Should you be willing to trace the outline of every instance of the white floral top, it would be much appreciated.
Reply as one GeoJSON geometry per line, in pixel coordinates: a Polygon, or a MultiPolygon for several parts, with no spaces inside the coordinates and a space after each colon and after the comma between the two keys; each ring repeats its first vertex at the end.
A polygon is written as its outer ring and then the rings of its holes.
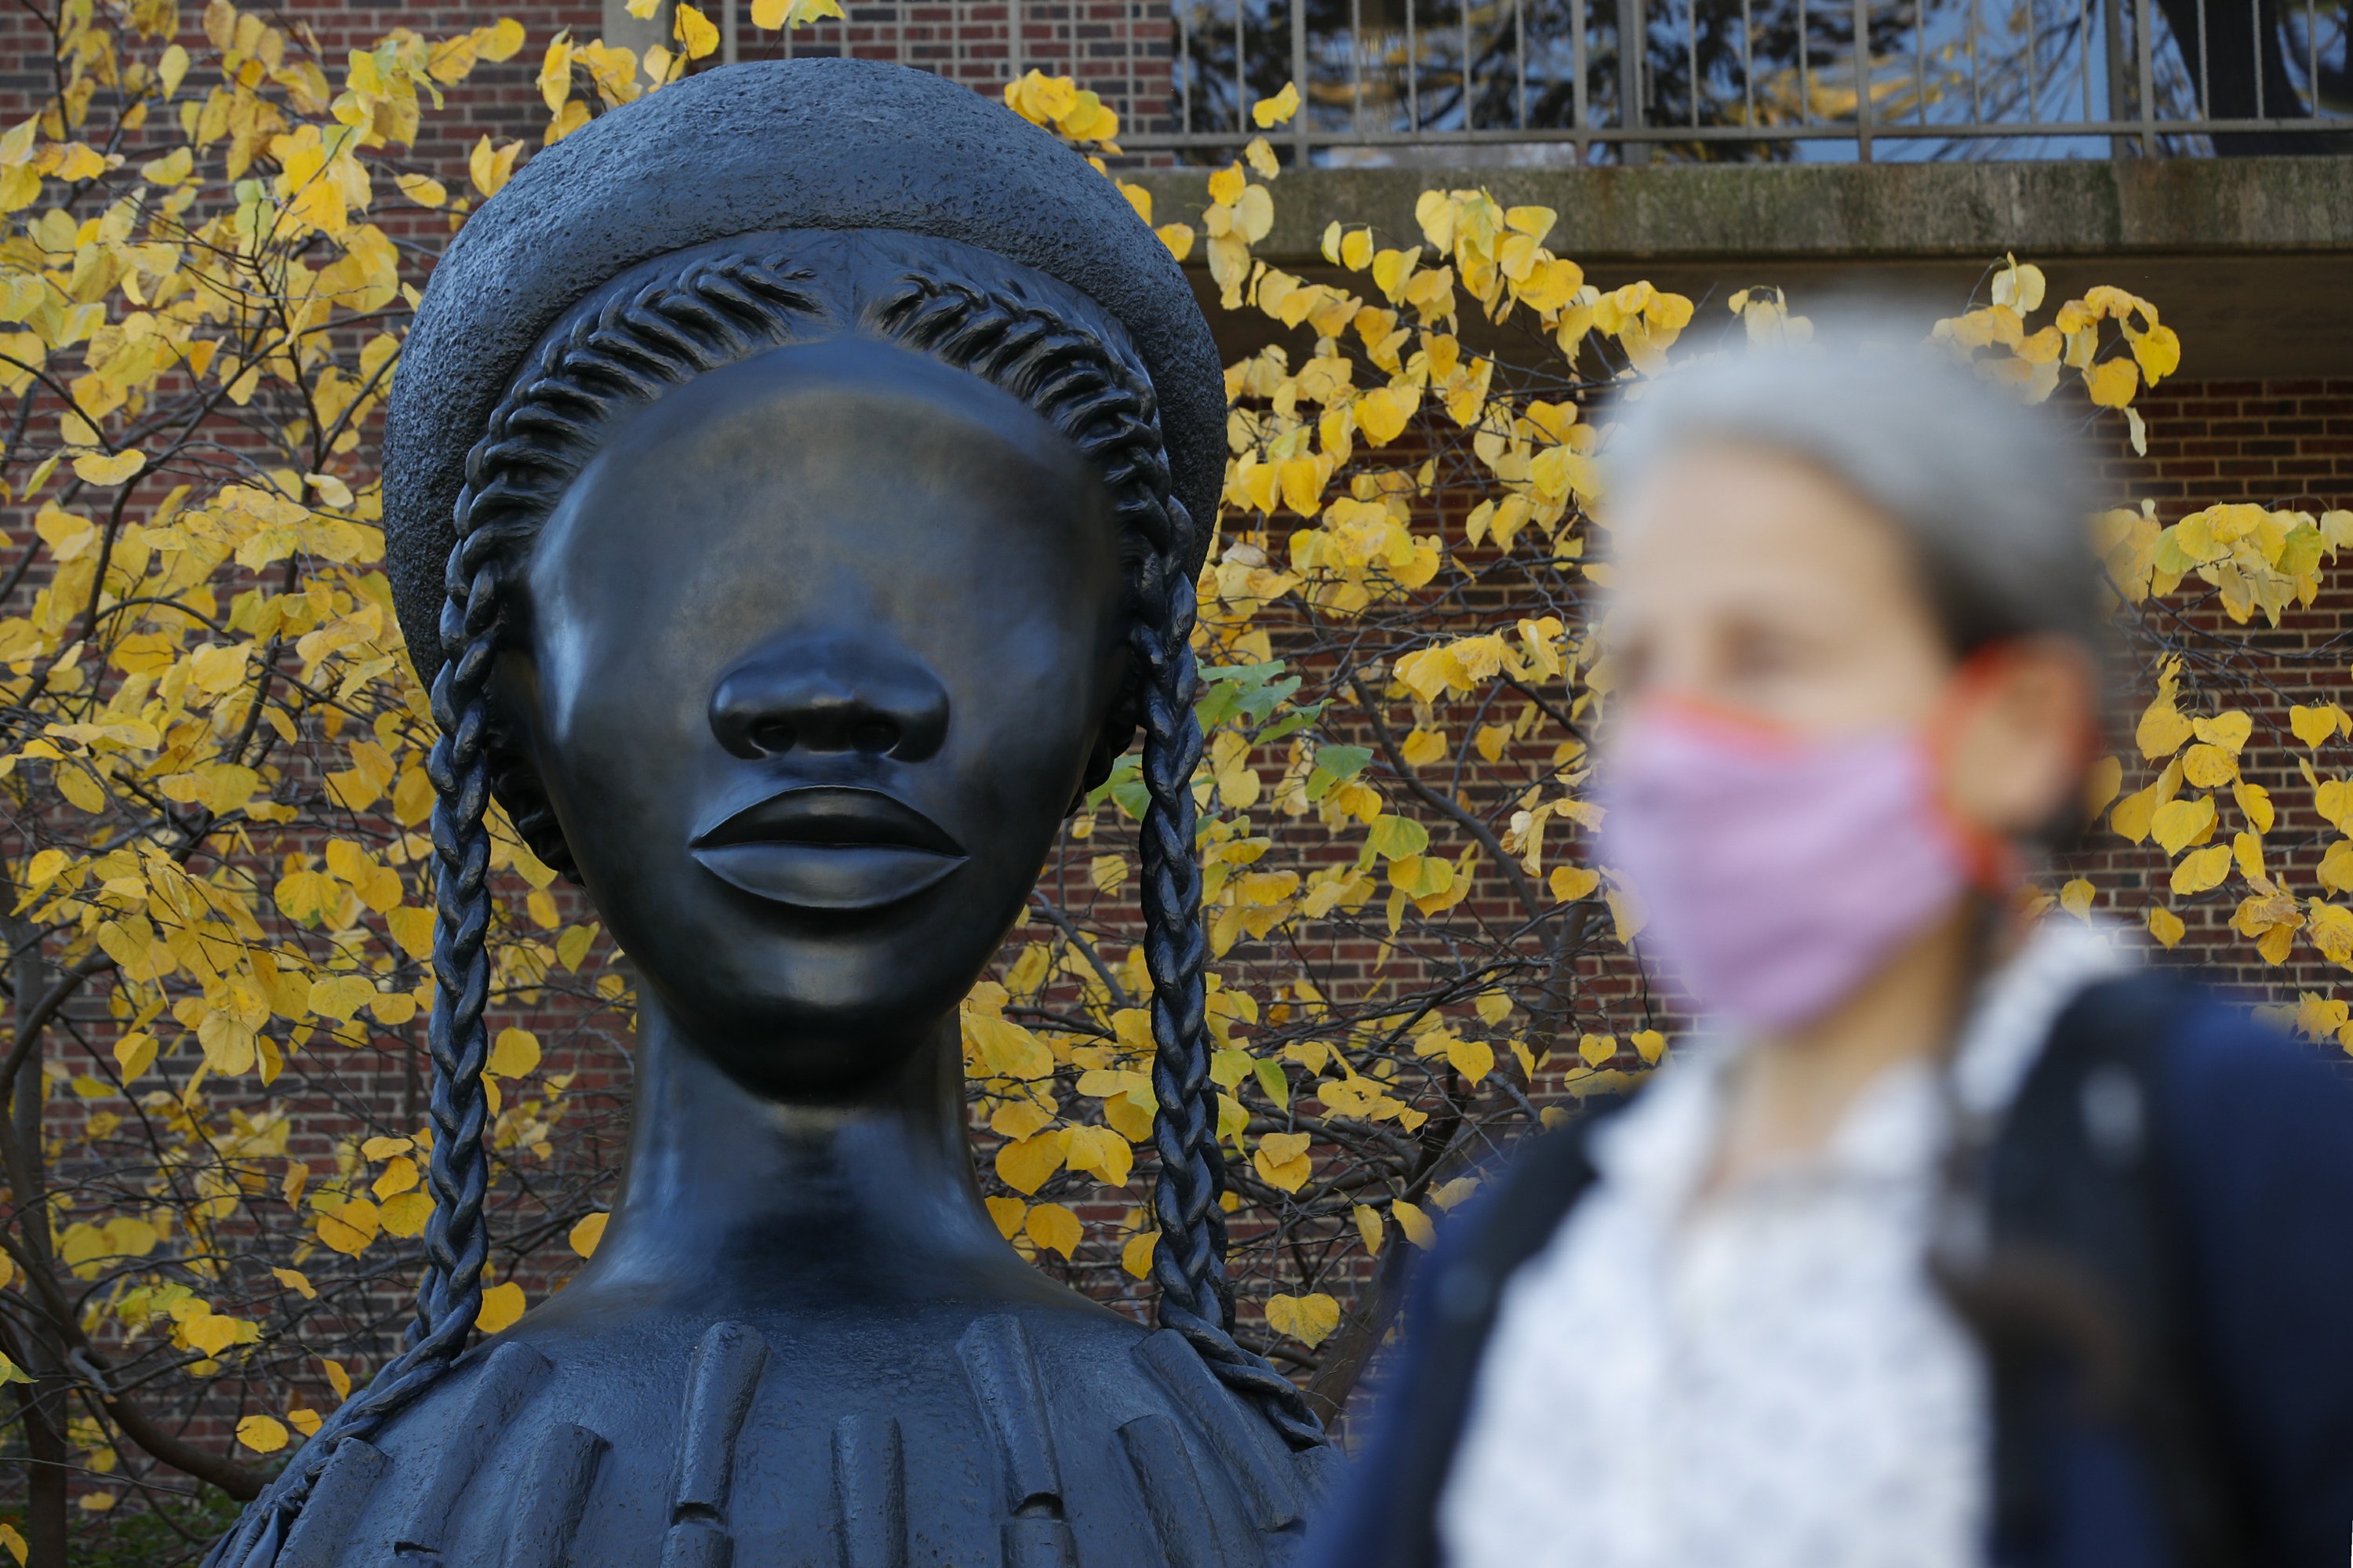
{"type": "MultiPolygon", "coordinates": [[[[1439,1518],[1449,1568],[1963,1568],[1980,1563],[1989,1491],[1989,1401],[1979,1357],[1922,1266],[1949,1107],[1926,1064],[1889,1070],[1862,1093],[1819,1160],[1692,1202],[1717,1144],[1722,1073],[1738,1045],[1708,1042],[1687,1047],[1593,1145],[1599,1180],[1551,1242],[1508,1285],[1439,1518]]],[[[2059,1013],[2083,986],[2126,961],[2108,935],[2067,919],[2044,925],[1986,985],[1955,1055],[1953,1095],[1966,1115],[1994,1116],[2008,1103],[2059,1013]]]]}

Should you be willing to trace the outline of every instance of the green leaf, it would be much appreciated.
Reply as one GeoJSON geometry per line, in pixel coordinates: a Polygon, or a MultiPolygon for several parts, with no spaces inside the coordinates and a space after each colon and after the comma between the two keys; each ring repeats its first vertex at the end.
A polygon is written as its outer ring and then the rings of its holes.
{"type": "Polygon", "coordinates": [[[1272,1102],[1280,1108],[1287,1110],[1289,1103],[1289,1089],[1287,1077],[1280,1062],[1262,1058],[1255,1061],[1252,1069],[1260,1086],[1272,1102]]]}
{"type": "Polygon", "coordinates": [[[1429,845],[1429,831],[1417,821],[1394,814],[1384,814],[1376,820],[1367,835],[1367,847],[1385,859],[1392,860],[1421,854],[1429,845]]]}
{"type": "Polygon", "coordinates": [[[1373,754],[1370,747],[1336,745],[1327,745],[1317,748],[1315,766],[1331,773],[1335,781],[1343,781],[1356,778],[1368,765],[1373,754]]]}

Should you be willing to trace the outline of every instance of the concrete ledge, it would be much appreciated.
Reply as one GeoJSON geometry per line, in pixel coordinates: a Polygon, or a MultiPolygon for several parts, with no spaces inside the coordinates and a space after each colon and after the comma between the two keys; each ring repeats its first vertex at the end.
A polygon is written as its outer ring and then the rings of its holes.
{"type": "MultiPolygon", "coordinates": [[[[1390,243],[1418,239],[1413,204],[1423,189],[1486,187],[1503,203],[1551,206],[1562,215],[1549,243],[1556,252],[1579,260],[1799,260],[1830,261],[1965,259],[1979,261],[2008,250],[2046,258],[2353,251],[2353,157],[1841,165],[1693,165],[1655,168],[1313,169],[1284,174],[1275,184],[1276,225],[1257,253],[1286,265],[1314,260],[1326,222],[1370,223],[1390,243]]],[[[1206,172],[1137,175],[1154,194],[1157,219],[1187,218],[1206,206],[1206,172]]]]}

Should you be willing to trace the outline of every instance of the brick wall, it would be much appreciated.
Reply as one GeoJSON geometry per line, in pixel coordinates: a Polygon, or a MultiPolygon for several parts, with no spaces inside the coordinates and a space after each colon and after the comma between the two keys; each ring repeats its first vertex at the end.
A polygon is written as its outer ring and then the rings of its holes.
{"type": "MultiPolygon", "coordinates": [[[[2118,456],[2108,464],[2112,493],[2133,500],[2150,498],[2166,523],[2213,503],[2246,502],[2313,512],[2353,506],[2353,380],[2178,382],[2145,396],[2140,404],[2150,427],[2147,457],[2118,456]]],[[[2287,732],[2288,705],[2353,702],[2353,560],[2347,560],[2312,607],[2291,609],[2279,629],[2234,626],[2211,607],[2168,624],[2165,617],[2151,618],[2185,655],[2187,692],[2200,685],[2256,718],[2256,733],[2242,763],[2245,778],[2268,789],[2281,810],[2267,843],[2269,864],[2300,897],[2321,893],[2312,871],[2337,833],[2314,812],[2296,759],[2307,758],[2322,777],[2345,774],[2351,758],[2341,737],[2315,755],[2287,732]]],[[[2103,830],[2069,863],[2101,886],[2103,906],[2137,923],[2150,902],[2170,903],[2190,927],[2176,956],[2247,997],[2292,1001],[2299,991],[2327,991],[2344,982],[2345,973],[2300,939],[2287,965],[2273,969],[2227,926],[2238,897],[2224,888],[2186,902],[2168,896],[2168,863],[2152,845],[2135,849],[2103,830]]],[[[2129,728],[2150,693],[2144,690],[2121,715],[2125,755],[2132,760],[2129,728]]],[[[2219,838],[2225,841],[2239,824],[2226,801],[2219,838]]]]}

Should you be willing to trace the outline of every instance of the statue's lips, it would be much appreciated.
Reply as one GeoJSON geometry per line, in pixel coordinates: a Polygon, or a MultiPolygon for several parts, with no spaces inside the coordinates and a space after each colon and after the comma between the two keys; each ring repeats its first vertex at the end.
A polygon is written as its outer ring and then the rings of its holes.
{"type": "Polygon", "coordinates": [[[940,883],[965,863],[964,847],[931,819],[888,794],[858,787],[818,786],[787,790],[737,813],[696,837],[690,849],[697,862],[734,888],[770,901],[804,909],[846,911],[879,908],[907,899],[940,883]]]}

